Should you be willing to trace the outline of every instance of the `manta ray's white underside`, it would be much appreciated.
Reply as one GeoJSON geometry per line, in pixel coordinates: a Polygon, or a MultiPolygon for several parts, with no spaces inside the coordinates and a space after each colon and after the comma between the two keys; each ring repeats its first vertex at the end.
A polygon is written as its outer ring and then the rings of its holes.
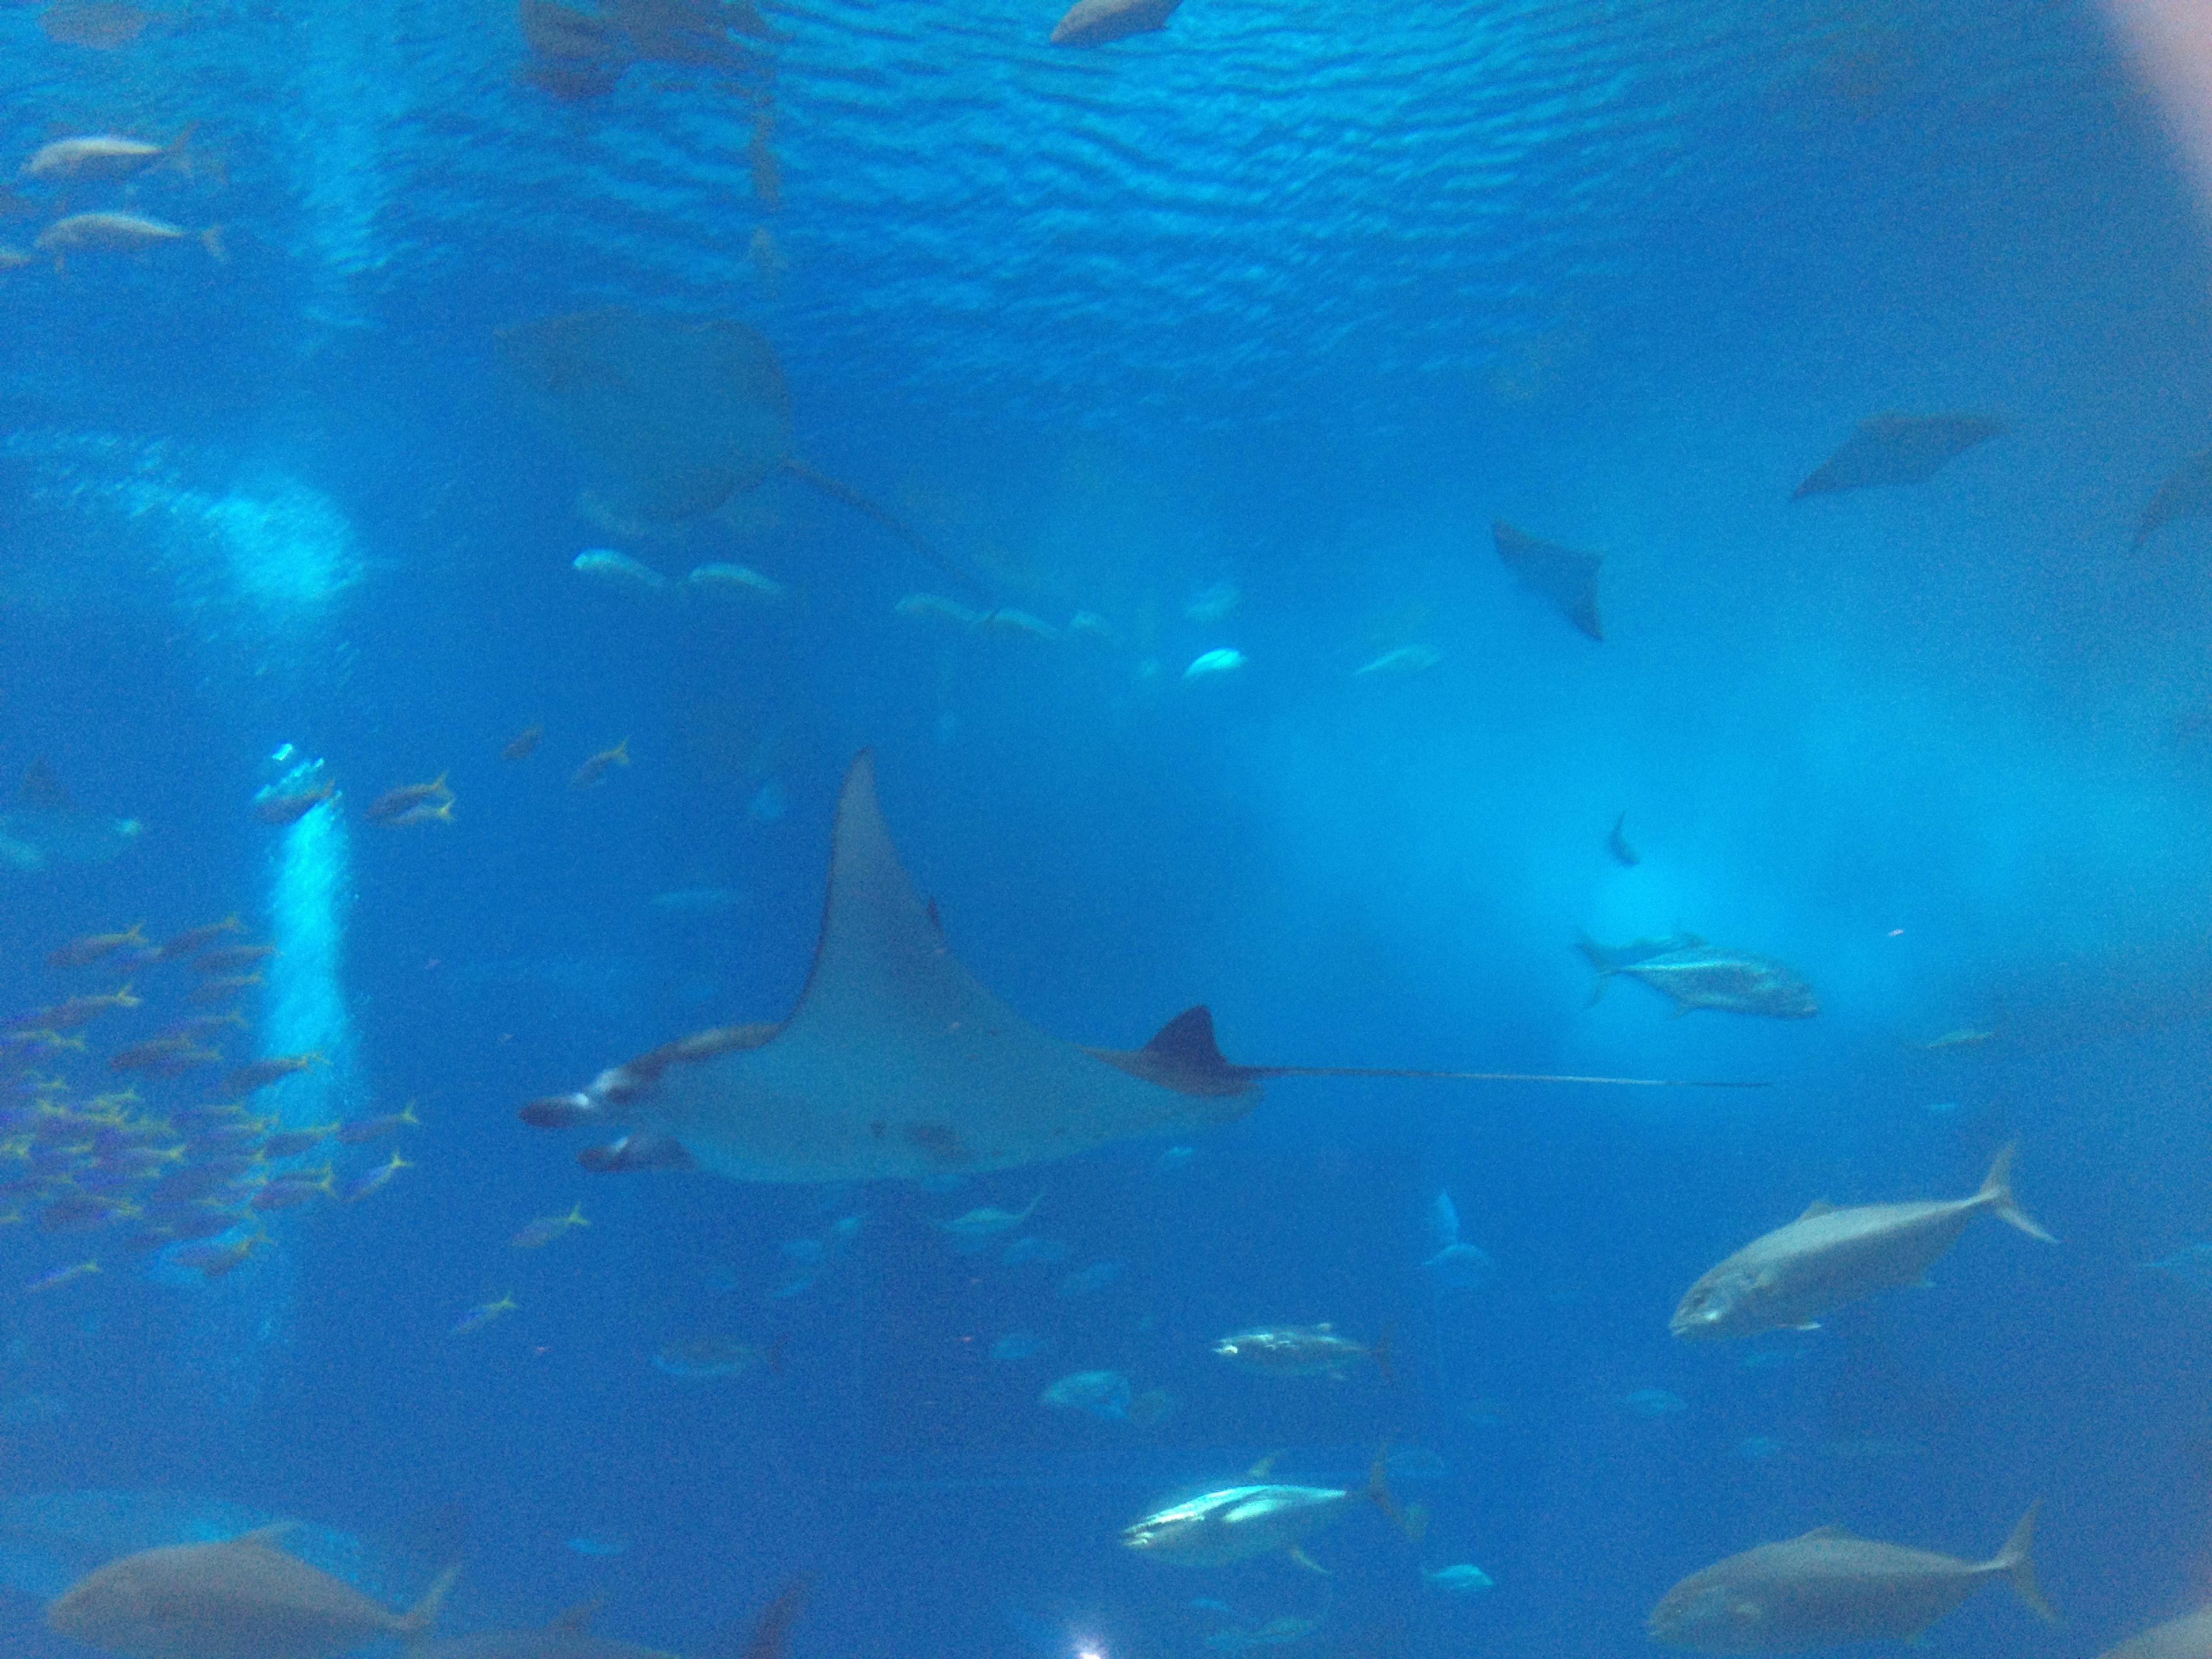
{"type": "Polygon", "coordinates": [[[738,1026],[704,1032],[604,1073],[585,1093],[532,1103],[525,1119],[550,1127],[600,1121],[629,1129],[625,1139],[584,1155],[593,1167],[616,1169],[687,1163],[739,1180],[814,1182],[998,1170],[1055,1159],[1126,1138],[1180,1133],[1243,1115],[1256,1100],[1259,1071],[1222,1062],[1202,1011],[1181,1018],[1143,1051],[1092,1050],[1052,1037],[1008,1009],[960,965],[901,865],[878,805],[869,756],[852,763],[839,802],[824,917],[812,969],[796,1009],[781,1025],[738,1026]]]}

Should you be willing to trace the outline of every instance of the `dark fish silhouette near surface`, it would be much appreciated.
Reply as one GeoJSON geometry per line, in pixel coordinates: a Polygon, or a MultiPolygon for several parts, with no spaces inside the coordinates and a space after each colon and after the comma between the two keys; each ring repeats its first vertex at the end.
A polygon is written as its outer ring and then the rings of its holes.
{"type": "Polygon", "coordinates": [[[765,337],[735,319],[681,318],[610,307],[525,323],[498,332],[497,349],[507,380],[527,412],[564,439],[633,509],[650,519],[672,522],[698,518],[781,472],[803,482],[868,517],[971,587],[977,579],[894,515],[860,493],[801,464],[791,453],[793,410],[782,369],[765,337]]]}
{"type": "Polygon", "coordinates": [[[1050,37],[1051,45],[1100,46],[1139,33],[1162,30],[1181,0],[1079,0],[1059,21],[1050,37]]]}
{"type": "Polygon", "coordinates": [[[594,9],[551,0],[520,0],[516,15],[529,54],[516,70],[516,79],[567,102],[611,94],[633,64],[651,62],[733,81],[764,80],[773,67],[766,56],[746,40],[776,38],[750,0],[611,0],[594,9]]]}
{"type": "Polygon", "coordinates": [[[134,1659],[327,1659],[384,1638],[416,1638],[433,1624],[459,1568],[449,1567],[408,1613],[394,1613],[342,1582],[275,1547],[290,1524],[280,1523],[227,1540],[156,1547],[109,1562],[71,1586],[47,1607],[47,1623],[56,1632],[94,1648],[134,1659]]]}
{"type": "Polygon", "coordinates": [[[2160,487],[2144,510],[2133,538],[2132,548],[2139,549],[2154,532],[2174,520],[2212,514],[2212,448],[2188,458],[2160,487]]]}
{"type": "Polygon", "coordinates": [[[1850,438],[1792,492],[1792,500],[1875,486],[1915,483],[1926,481],[1952,459],[2008,430],[2005,422],[1966,412],[1917,416],[1887,411],[1861,422],[1850,438]]]}
{"type": "Polygon", "coordinates": [[[1680,942],[1639,940],[1627,947],[1606,947],[1584,937],[1576,947],[1600,975],[1590,1000],[1596,1001],[1613,976],[1621,975],[1638,980],[1670,999],[1676,1016],[1706,1008],[1780,1018],[1811,1018],[1820,1012],[1812,988],[1793,969],[1772,958],[1709,945],[1692,935],[1680,935],[1680,942]]]}
{"type": "Polygon", "coordinates": [[[1841,1527],[1824,1527],[1794,1539],[1762,1545],[1691,1575],[1671,1588],[1649,1617],[1650,1634],[1669,1645],[1725,1653],[1801,1652],[1883,1638],[1911,1642],[1992,1578],[2008,1577],[2021,1600],[2043,1619],[2056,1620],[2037,1585],[2031,1553],[2036,1508],[2029,1509],[1996,1558],[1980,1563],[1856,1536],[1841,1527]]]}
{"type": "Polygon", "coordinates": [[[1492,532],[1498,556],[1524,589],[1547,600],[1577,629],[1595,641],[1604,638],[1597,606],[1596,579],[1602,556],[1572,550],[1532,537],[1501,520],[1493,522],[1492,532]]]}
{"type": "Polygon", "coordinates": [[[739,1180],[809,1182],[975,1173],[1051,1161],[1124,1139],[1182,1133],[1241,1117],[1256,1103],[1261,1082],[1279,1076],[1365,1076],[1657,1084],[1672,1080],[1543,1077],[1480,1072],[1234,1065],[1221,1056],[1206,1007],[1187,1009],[1135,1051],[1085,1047],[1056,1039],[1021,1018],[969,975],[948,950],[933,905],[924,906],[899,861],[876,799],[872,758],[864,752],[848,769],[836,819],[827,901],[813,963],[798,1006],[782,1023],[735,1025],[701,1031],[602,1073],[586,1091],[531,1101],[520,1115],[536,1127],[606,1125],[628,1130],[620,1139],[579,1155],[585,1167],[603,1171],[698,1167],[739,1180]]]}
{"type": "Polygon", "coordinates": [[[1997,1153],[1982,1188],[1964,1200],[1862,1206],[1839,1209],[1818,1200],[1796,1220],[1753,1241],[1705,1273],[1682,1298],[1669,1327],[1680,1337],[1720,1339],[1809,1324],[1830,1311],[1884,1289],[1916,1282],[1952,1248],[1974,1215],[1986,1209],[2033,1238],[2057,1243],[2016,1204],[2008,1179],[2015,1147],[2008,1145],[1997,1153]]]}

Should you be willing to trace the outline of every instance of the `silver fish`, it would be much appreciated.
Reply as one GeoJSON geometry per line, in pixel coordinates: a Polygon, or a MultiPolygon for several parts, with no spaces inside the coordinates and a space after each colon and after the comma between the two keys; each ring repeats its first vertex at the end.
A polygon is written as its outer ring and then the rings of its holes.
{"type": "Polygon", "coordinates": [[[1410,1535],[1417,1529],[1393,1498],[1385,1482],[1385,1459],[1378,1453],[1364,1490],[1284,1485],[1265,1481],[1272,1457],[1254,1467],[1249,1482],[1205,1492],[1148,1514],[1123,1530],[1124,1547],[1161,1560],[1188,1566],[1219,1566],[1282,1550],[1303,1561],[1302,1543],[1309,1535],[1337,1520],[1361,1497],[1373,1503],[1410,1535]]]}
{"type": "Polygon", "coordinates": [[[2008,1144],[1997,1153],[1982,1188],[1965,1200],[1860,1206],[1839,1209],[1817,1200],[1799,1218],[1755,1240],[1708,1271],[1686,1291],[1669,1324],[1678,1338],[1723,1338],[1808,1325],[1829,1311],[1883,1289],[1916,1282],[1951,1248],[1974,1215],[1985,1209],[2034,1238],[2057,1243],[2017,1206],[2008,1181],[2015,1147],[2008,1144]]]}
{"type": "Polygon", "coordinates": [[[1660,992],[1674,1002],[1676,1016],[1705,1008],[1782,1018],[1811,1018],[1819,1012],[1818,1003],[1811,988],[1793,969],[1771,958],[1697,942],[1680,947],[1640,955],[1649,940],[1615,951],[1583,938],[1577,946],[1600,976],[1590,1000],[1595,1003],[1613,975],[1624,974],[1660,992]]]}
{"type": "Polygon", "coordinates": [[[1647,1626],[1653,1638],[1671,1645],[1714,1652],[1801,1652],[1881,1638],[1911,1641],[1993,1577],[2008,1577],[2021,1599],[2041,1617],[2056,1620],[2036,1583],[2030,1548],[2037,1509],[2031,1507],[1996,1557],[1981,1563],[1855,1536],[1840,1527],[1826,1527],[1788,1540],[1764,1544],[1689,1576],[1671,1589],[1650,1613],[1647,1626]]]}
{"type": "Polygon", "coordinates": [[[1325,1322],[1315,1325],[1257,1328],[1231,1334],[1213,1345],[1214,1354],[1259,1372],[1280,1376],[1330,1376],[1340,1379],[1357,1361],[1371,1358],[1386,1379],[1391,1376],[1388,1334],[1370,1348],[1335,1334],[1332,1324],[1325,1322]]]}

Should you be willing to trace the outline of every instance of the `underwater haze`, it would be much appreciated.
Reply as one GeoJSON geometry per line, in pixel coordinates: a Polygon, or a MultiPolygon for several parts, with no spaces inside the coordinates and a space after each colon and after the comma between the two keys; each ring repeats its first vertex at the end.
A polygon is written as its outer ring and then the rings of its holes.
{"type": "MultiPolygon", "coordinates": [[[[452,0],[0,0],[0,1653],[27,1659],[1160,1659],[1279,1649],[1285,1659],[1571,1659],[1929,1644],[1948,1659],[2089,1659],[2212,1598],[2212,59],[2191,0],[1096,1],[452,0]]],[[[2139,1659],[2212,1659],[2193,1625],[2139,1659]]]]}

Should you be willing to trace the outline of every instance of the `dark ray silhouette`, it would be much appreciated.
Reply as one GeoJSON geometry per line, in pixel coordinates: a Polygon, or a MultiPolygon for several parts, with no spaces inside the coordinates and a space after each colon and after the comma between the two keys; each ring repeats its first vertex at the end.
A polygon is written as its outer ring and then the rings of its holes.
{"type": "Polygon", "coordinates": [[[2005,422],[1966,412],[1917,416],[1887,411],[1861,422],[1850,438],[1792,492],[1792,499],[1881,485],[1917,483],[1926,480],[1952,459],[2008,430],[2005,422]]]}
{"type": "Polygon", "coordinates": [[[1492,525],[1498,554],[1523,587],[1547,601],[1579,630],[1595,641],[1604,638],[1597,605],[1596,578],[1602,556],[1572,550],[1534,538],[1500,520],[1492,525]]]}

